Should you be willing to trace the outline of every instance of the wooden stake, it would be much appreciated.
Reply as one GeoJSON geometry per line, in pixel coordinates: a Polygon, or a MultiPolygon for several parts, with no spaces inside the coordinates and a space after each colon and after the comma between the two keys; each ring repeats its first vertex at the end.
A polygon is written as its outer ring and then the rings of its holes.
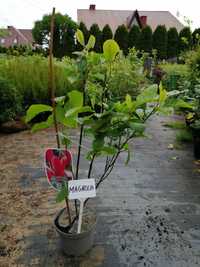
{"type": "Polygon", "coordinates": [[[56,134],[57,147],[60,148],[60,142],[58,132],[58,126],[56,117],[55,106],[55,81],[53,63],[53,46],[54,28],[55,12],[55,8],[53,8],[51,20],[50,36],[49,47],[49,92],[51,99],[53,111],[53,114],[54,126],[56,134]]]}
{"type": "MultiPolygon", "coordinates": [[[[51,98],[52,105],[53,111],[53,116],[54,126],[56,134],[57,147],[60,148],[60,142],[58,132],[58,125],[56,116],[56,112],[55,93],[55,80],[53,62],[53,44],[54,30],[55,12],[55,8],[53,8],[51,20],[50,34],[49,47],[49,94],[51,98]]],[[[71,221],[71,216],[70,212],[69,203],[68,199],[66,199],[66,207],[68,215],[69,220],[69,224],[71,224],[72,220],[71,221]]]]}

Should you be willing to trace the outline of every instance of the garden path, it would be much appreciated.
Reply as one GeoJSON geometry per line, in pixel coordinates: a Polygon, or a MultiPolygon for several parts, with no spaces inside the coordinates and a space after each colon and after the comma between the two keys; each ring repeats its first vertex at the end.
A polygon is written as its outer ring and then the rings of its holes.
{"type": "MultiPolygon", "coordinates": [[[[187,267],[200,266],[200,173],[198,169],[198,162],[194,161],[191,144],[178,147],[170,145],[175,143],[175,130],[164,127],[164,122],[172,119],[168,117],[155,116],[148,122],[147,133],[148,138],[138,138],[131,145],[133,153],[132,158],[127,167],[123,165],[126,155],[121,155],[114,170],[110,176],[100,188],[95,203],[98,214],[97,230],[94,248],[86,255],[78,259],[67,258],[60,253],[57,244],[57,237],[51,221],[62,205],[55,204],[55,193],[47,184],[42,167],[44,147],[56,147],[52,129],[40,132],[33,135],[27,131],[16,134],[0,136],[0,174],[1,178],[0,199],[0,213],[1,217],[0,228],[1,235],[0,246],[0,266],[30,266],[53,267],[59,266],[102,267],[132,267],[136,266],[169,267],[187,267]]],[[[95,168],[94,175],[103,167],[103,160],[98,160],[95,168]]],[[[83,161],[82,173],[83,175],[88,163],[83,161]]]]}

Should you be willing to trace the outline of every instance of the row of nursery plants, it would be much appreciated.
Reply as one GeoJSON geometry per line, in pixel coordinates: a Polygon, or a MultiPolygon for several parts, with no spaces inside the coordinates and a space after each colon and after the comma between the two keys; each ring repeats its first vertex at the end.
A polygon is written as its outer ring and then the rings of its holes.
{"type": "MultiPolygon", "coordinates": [[[[188,52],[185,56],[185,65],[181,65],[175,64],[171,66],[168,70],[163,66],[162,66],[166,71],[167,75],[170,75],[169,69],[176,73],[177,77],[176,85],[173,89],[179,90],[181,93],[178,98],[174,106],[177,111],[181,111],[184,114],[187,128],[191,134],[193,138],[194,146],[194,154],[196,158],[200,159],[200,69],[199,65],[200,61],[200,48],[196,48],[198,49],[188,52]]],[[[171,89],[170,85],[168,88],[171,89]]]]}
{"type": "MultiPolygon", "coordinates": [[[[0,79],[1,85],[0,90],[1,94],[0,105],[0,124],[9,120],[14,119],[18,116],[23,115],[28,106],[35,103],[39,103],[48,104],[50,99],[48,79],[49,70],[48,69],[48,59],[42,56],[37,55],[31,56],[4,56],[0,56],[0,79]],[[13,102],[12,106],[9,102],[13,102]]],[[[123,97],[128,93],[133,96],[136,96],[143,84],[147,82],[142,72],[142,59],[138,59],[136,50],[132,49],[127,57],[124,57],[121,52],[117,58],[113,66],[112,75],[109,80],[108,91],[112,91],[113,96],[118,97],[123,97]]],[[[54,60],[55,88],[56,96],[62,96],[67,90],[68,92],[81,87],[80,81],[77,81],[78,69],[75,63],[77,60],[66,57],[61,60],[54,60]]],[[[93,92],[93,83],[95,80],[96,86],[100,87],[104,81],[102,71],[96,64],[96,68],[89,74],[87,85],[90,91],[93,92]]],[[[94,57],[97,63],[100,59],[101,55],[96,53],[92,53],[93,59],[94,57]]]]}
{"type": "MultiPolygon", "coordinates": [[[[124,163],[128,164],[131,155],[129,144],[135,138],[144,134],[145,126],[146,121],[155,113],[167,108],[165,106],[166,99],[173,93],[167,93],[161,85],[158,91],[157,85],[143,86],[139,91],[138,86],[140,82],[134,75],[135,85],[138,91],[131,96],[132,92],[127,90],[127,85],[133,86],[132,82],[126,80],[131,79],[131,75],[126,73],[126,70],[134,71],[140,67],[140,63],[133,53],[129,55],[130,59],[124,59],[117,43],[113,40],[107,40],[103,45],[103,53],[97,54],[89,51],[95,46],[95,37],[91,35],[87,44],[82,33],[79,29],[76,34],[77,40],[83,47],[82,51],[76,53],[78,57],[73,63],[73,67],[75,71],[68,75],[68,79],[80,86],[70,92],[66,91],[64,95],[54,99],[53,105],[35,104],[28,109],[26,117],[26,122],[32,124],[32,131],[35,131],[50,127],[54,125],[58,130],[57,134],[58,148],[69,149],[74,140],[70,135],[70,129],[75,127],[79,135],[76,153],[76,159],[75,170],[73,170],[73,179],[94,178],[95,173],[94,169],[99,157],[104,158],[104,165],[101,170],[101,174],[95,177],[95,186],[97,190],[107,178],[108,178],[121,154],[128,154],[124,163]],[[90,140],[86,157],[89,163],[87,173],[83,178],[80,173],[81,161],[84,160],[83,150],[85,139],[90,140]],[[48,112],[48,116],[47,120],[37,123],[33,123],[33,119],[39,114],[48,112]],[[121,95],[118,93],[125,90],[127,94],[121,95]],[[130,63],[132,60],[136,65],[134,68],[130,63]],[[116,67],[120,63],[120,68],[116,67]]],[[[69,178],[64,176],[59,178],[60,186],[56,198],[58,202],[66,201],[66,207],[58,215],[54,223],[57,230],[60,236],[63,249],[66,254],[80,255],[84,253],[91,247],[93,238],[93,231],[96,221],[92,219],[92,215],[88,215],[89,219],[88,227],[84,228],[83,233],[77,233],[77,221],[80,215],[79,204],[75,201],[74,203],[68,199],[68,188],[69,178]],[[63,213],[67,213],[67,217],[65,223],[59,223],[63,213]]],[[[84,202],[85,210],[89,210],[88,199],[84,202]]]]}

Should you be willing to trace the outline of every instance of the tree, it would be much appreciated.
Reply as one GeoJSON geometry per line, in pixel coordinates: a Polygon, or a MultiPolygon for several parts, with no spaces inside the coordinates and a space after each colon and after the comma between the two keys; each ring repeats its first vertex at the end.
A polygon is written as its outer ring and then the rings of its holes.
{"type": "Polygon", "coordinates": [[[115,40],[118,44],[120,48],[126,56],[128,53],[128,31],[125,25],[120,25],[117,29],[115,33],[114,40],[115,38],[115,40]]]}
{"type": "Polygon", "coordinates": [[[150,27],[148,26],[147,26],[143,28],[140,34],[138,42],[138,47],[141,51],[143,50],[145,52],[151,53],[152,49],[152,31],[150,27]]]}
{"type": "Polygon", "coordinates": [[[140,34],[140,29],[137,25],[133,25],[129,32],[128,39],[128,48],[132,48],[133,47],[137,48],[138,46],[138,42],[140,34]]]}
{"type": "MultiPolygon", "coordinates": [[[[84,36],[85,43],[87,44],[89,37],[90,34],[86,26],[83,22],[80,22],[80,24],[78,28],[81,30],[84,36]]],[[[78,41],[76,45],[76,50],[80,51],[84,48],[83,47],[78,41]]]]}
{"type": "Polygon", "coordinates": [[[176,28],[172,27],[174,28],[170,28],[167,33],[167,57],[170,58],[177,57],[178,55],[178,39],[179,41],[178,33],[176,29],[176,28]]]}
{"type": "Polygon", "coordinates": [[[102,45],[106,40],[111,39],[113,38],[113,34],[111,29],[109,25],[107,24],[106,24],[103,29],[102,32],[102,45]]]}
{"type": "MultiPolygon", "coordinates": [[[[63,15],[59,13],[56,13],[55,16],[54,30],[53,47],[53,53],[55,57],[59,57],[60,58],[66,55],[71,56],[72,53],[75,49],[75,37],[74,39],[76,29],[77,27],[76,23],[67,15],[63,15]]],[[[33,29],[32,30],[33,36],[37,44],[41,45],[45,47],[48,46],[49,42],[50,31],[51,15],[44,15],[41,21],[36,21],[33,29]]]]}
{"type": "Polygon", "coordinates": [[[90,29],[89,33],[91,34],[89,35],[94,35],[94,36],[96,40],[94,48],[94,51],[98,53],[102,52],[102,47],[101,42],[102,34],[100,29],[99,28],[98,24],[93,24],[90,29]]]}
{"type": "Polygon", "coordinates": [[[0,37],[5,37],[9,35],[9,33],[7,29],[2,28],[1,30],[0,28],[0,37]]]}
{"type": "Polygon", "coordinates": [[[189,27],[185,27],[180,31],[179,36],[179,52],[186,51],[190,49],[192,44],[192,36],[191,31],[189,27]]]}
{"type": "Polygon", "coordinates": [[[153,49],[156,49],[157,51],[157,55],[158,59],[165,59],[167,55],[167,32],[166,27],[162,25],[158,25],[153,34],[153,49]]]}
{"type": "Polygon", "coordinates": [[[196,28],[192,34],[192,43],[195,48],[199,43],[200,41],[200,28],[197,28],[197,30],[196,28]]]}

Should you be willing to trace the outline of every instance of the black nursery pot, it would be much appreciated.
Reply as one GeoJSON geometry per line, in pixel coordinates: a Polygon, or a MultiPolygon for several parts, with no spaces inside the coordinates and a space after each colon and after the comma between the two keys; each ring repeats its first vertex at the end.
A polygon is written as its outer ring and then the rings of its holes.
{"type": "MultiPolygon", "coordinates": [[[[77,233],[67,233],[64,229],[64,228],[59,225],[59,218],[65,210],[65,208],[64,207],[59,213],[55,219],[54,222],[55,227],[57,232],[59,236],[60,249],[67,255],[70,256],[80,256],[84,254],[92,248],[94,241],[95,232],[96,228],[96,216],[95,218],[95,222],[92,223],[87,231],[84,231],[79,234],[77,233]]],[[[68,225],[65,229],[69,228],[69,226],[68,225]]]]}
{"type": "Polygon", "coordinates": [[[194,150],[194,155],[196,159],[200,159],[200,130],[193,130],[193,134],[194,150]]]}

